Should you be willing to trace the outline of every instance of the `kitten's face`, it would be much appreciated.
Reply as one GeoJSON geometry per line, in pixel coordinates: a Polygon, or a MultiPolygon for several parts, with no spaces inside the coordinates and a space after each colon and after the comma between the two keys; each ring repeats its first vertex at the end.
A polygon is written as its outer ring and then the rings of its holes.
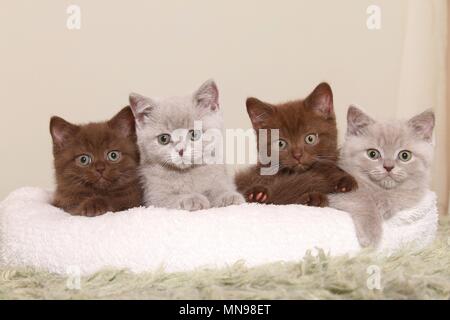
{"type": "Polygon", "coordinates": [[[54,117],[51,122],[51,131],[54,143],[54,155],[56,175],[59,186],[68,188],[92,190],[109,190],[120,187],[134,180],[139,159],[134,128],[134,119],[130,109],[126,108],[110,121],[103,123],[94,123],[79,126],[73,125],[60,118],[54,117]]]}
{"type": "Polygon", "coordinates": [[[164,167],[169,167],[184,170],[196,165],[205,164],[205,160],[215,147],[215,142],[210,139],[212,134],[220,134],[222,129],[222,116],[219,109],[217,87],[213,81],[207,81],[192,95],[184,97],[175,97],[162,100],[153,99],[134,94],[130,95],[130,105],[136,118],[138,141],[144,163],[158,164],[164,167]]]}
{"type": "MultiPolygon", "coordinates": [[[[333,107],[332,91],[328,84],[321,83],[306,100],[290,102],[278,105],[271,105],[254,98],[247,99],[247,109],[254,128],[258,133],[258,129],[279,129],[279,140],[269,133],[266,147],[269,153],[278,146],[280,166],[280,170],[299,171],[307,170],[317,162],[337,161],[337,131],[333,107]]],[[[263,147],[258,138],[258,151],[263,147]]]]}
{"type": "Polygon", "coordinates": [[[430,112],[423,113],[407,122],[396,121],[398,122],[378,123],[371,119],[356,108],[352,107],[349,110],[349,127],[346,141],[342,149],[344,165],[357,175],[372,183],[384,189],[391,189],[403,186],[407,188],[427,183],[428,175],[431,164],[433,152],[431,141],[432,132],[434,125],[434,115],[430,112]]]}

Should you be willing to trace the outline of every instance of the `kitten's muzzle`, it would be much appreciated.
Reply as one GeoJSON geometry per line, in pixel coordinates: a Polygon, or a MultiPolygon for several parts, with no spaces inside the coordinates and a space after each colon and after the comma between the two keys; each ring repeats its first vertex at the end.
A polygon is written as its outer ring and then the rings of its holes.
{"type": "Polygon", "coordinates": [[[383,164],[383,168],[389,173],[393,170],[395,166],[395,162],[391,159],[384,159],[383,164]]]}
{"type": "Polygon", "coordinates": [[[95,166],[95,170],[101,175],[102,175],[106,168],[105,164],[103,163],[97,163],[95,166]]]}
{"type": "Polygon", "coordinates": [[[302,157],[302,153],[300,152],[296,152],[292,154],[293,158],[296,159],[300,164],[300,161],[302,157]]]}

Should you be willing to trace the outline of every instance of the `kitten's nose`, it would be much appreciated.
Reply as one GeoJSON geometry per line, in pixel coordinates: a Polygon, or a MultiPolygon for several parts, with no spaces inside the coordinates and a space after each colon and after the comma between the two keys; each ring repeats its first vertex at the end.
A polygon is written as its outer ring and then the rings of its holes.
{"type": "Polygon", "coordinates": [[[384,165],[384,169],[388,172],[393,171],[391,170],[395,167],[394,166],[390,166],[384,165]]]}
{"type": "Polygon", "coordinates": [[[298,152],[294,153],[293,152],[293,157],[298,161],[300,161],[301,157],[302,157],[302,153],[298,152]]]}
{"type": "Polygon", "coordinates": [[[105,170],[105,164],[103,163],[97,163],[95,166],[96,171],[100,173],[103,173],[105,170]]]}
{"type": "Polygon", "coordinates": [[[179,155],[182,157],[184,153],[184,149],[182,149],[178,151],[179,155]]]}

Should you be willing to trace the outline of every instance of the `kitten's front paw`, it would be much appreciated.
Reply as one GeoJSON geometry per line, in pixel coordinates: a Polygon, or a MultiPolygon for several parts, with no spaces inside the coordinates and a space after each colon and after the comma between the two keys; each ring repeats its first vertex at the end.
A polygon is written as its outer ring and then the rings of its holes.
{"type": "Polygon", "coordinates": [[[85,216],[89,217],[93,217],[101,215],[111,210],[110,206],[108,204],[104,199],[99,198],[95,198],[93,199],[88,199],[82,202],[80,205],[74,212],[75,215],[85,216]]]}
{"type": "Polygon", "coordinates": [[[343,193],[352,191],[357,189],[358,185],[356,181],[353,177],[349,175],[345,175],[338,181],[335,187],[335,191],[337,192],[341,192],[343,193]]]}
{"type": "Polygon", "coordinates": [[[311,193],[306,193],[301,196],[299,200],[299,204],[306,205],[306,206],[325,207],[328,205],[328,198],[325,194],[317,192],[309,192],[311,193]]]}
{"type": "Polygon", "coordinates": [[[359,229],[357,228],[356,232],[359,244],[364,248],[371,247],[376,247],[376,246],[379,242],[381,238],[382,231],[381,228],[380,228],[374,226],[367,228],[363,229],[359,229]]]}
{"type": "Polygon", "coordinates": [[[242,195],[236,192],[228,192],[220,197],[217,203],[217,206],[220,207],[224,207],[234,205],[239,205],[246,202],[242,195]]]}
{"type": "Polygon", "coordinates": [[[183,198],[179,201],[178,208],[184,210],[190,211],[194,211],[206,209],[210,208],[210,204],[207,198],[204,196],[200,194],[196,194],[188,196],[187,196],[183,198]]]}
{"type": "Polygon", "coordinates": [[[269,197],[269,192],[267,188],[263,186],[253,186],[245,192],[245,197],[247,201],[248,202],[253,203],[251,202],[262,203],[266,203],[269,197]]]}
{"type": "Polygon", "coordinates": [[[369,233],[357,233],[357,235],[358,241],[362,248],[372,247],[376,246],[379,240],[378,237],[373,234],[369,233]]]}
{"type": "Polygon", "coordinates": [[[394,211],[390,210],[386,210],[383,214],[383,219],[387,220],[391,218],[394,214],[394,211]]]}

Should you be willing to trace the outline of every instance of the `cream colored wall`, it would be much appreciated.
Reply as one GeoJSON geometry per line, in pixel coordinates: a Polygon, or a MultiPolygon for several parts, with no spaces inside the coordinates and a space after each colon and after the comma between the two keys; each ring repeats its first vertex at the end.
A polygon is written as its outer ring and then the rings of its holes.
{"type": "MultiPolygon", "coordinates": [[[[210,1],[204,0],[178,1],[91,1],[83,0],[61,1],[25,1],[1,0],[0,5],[0,87],[1,115],[0,138],[2,154],[0,158],[0,200],[15,188],[26,185],[52,187],[51,141],[48,131],[48,122],[51,115],[58,115],[75,122],[107,119],[126,104],[128,92],[133,91],[152,96],[164,96],[190,92],[208,78],[213,77],[218,83],[227,127],[250,127],[244,103],[246,97],[252,95],[274,102],[302,97],[321,81],[330,81],[335,93],[335,103],[341,135],[345,128],[345,112],[349,103],[358,103],[376,117],[395,116],[397,103],[403,43],[405,33],[407,1],[376,0],[314,1],[287,0],[281,1],[210,1]],[[375,2],[382,7],[382,30],[372,31],[366,28],[366,8],[375,2]],[[71,31],[66,28],[66,9],[69,4],[80,4],[82,16],[81,30],[71,31]]],[[[412,110],[427,106],[412,106],[412,110]]]]}
{"type": "MultiPolygon", "coordinates": [[[[449,51],[450,43],[450,23],[448,20],[447,23],[447,78],[447,93],[446,91],[447,97],[446,105],[445,109],[447,110],[446,116],[447,114],[447,141],[446,148],[448,157],[450,158],[450,139],[448,138],[450,134],[450,81],[448,81],[450,78],[450,49],[449,51]]],[[[447,188],[446,192],[448,193],[447,214],[450,215],[450,161],[447,161],[447,188]]],[[[450,19],[450,5],[447,4],[447,19],[450,19]]]]}

